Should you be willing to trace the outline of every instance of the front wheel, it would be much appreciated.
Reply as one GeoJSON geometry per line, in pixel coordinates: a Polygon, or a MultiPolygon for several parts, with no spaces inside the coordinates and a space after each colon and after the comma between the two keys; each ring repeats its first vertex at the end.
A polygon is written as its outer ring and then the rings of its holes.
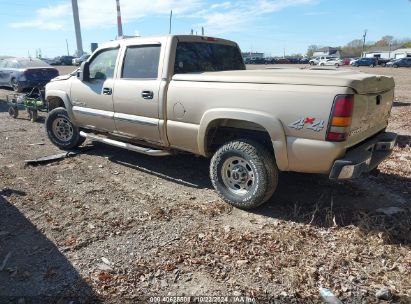
{"type": "Polygon", "coordinates": [[[218,149],[212,158],[210,166],[210,177],[213,185],[219,196],[224,200],[234,206],[241,209],[249,209],[257,207],[267,201],[272,195],[277,187],[278,177],[278,171],[273,154],[260,144],[250,140],[244,139],[229,142],[218,149]]]}
{"type": "Polygon", "coordinates": [[[84,142],[85,138],[81,137],[78,127],[73,124],[70,120],[67,113],[66,109],[60,107],[55,109],[50,112],[47,117],[45,122],[47,134],[51,142],[55,145],[61,149],[72,149],[77,147],[84,142]]]}

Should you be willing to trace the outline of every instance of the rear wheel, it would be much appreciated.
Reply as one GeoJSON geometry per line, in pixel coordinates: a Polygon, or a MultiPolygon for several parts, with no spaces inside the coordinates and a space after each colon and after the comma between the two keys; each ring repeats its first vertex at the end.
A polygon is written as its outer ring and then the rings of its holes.
{"type": "Polygon", "coordinates": [[[277,187],[278,177],[278,169],[275,163],[274,156],[263,146],[256,142],[246,139],[242,139],[229,142],[218,149],[211,160],[210,169],[210,177],[213,185],[220,197],[227,202],[236,207],[242,209],[249,209],[257,207],[267,201],[272,195],[277,187]]]}
{"type": "Polygon", "coordinates": [[[36,122],[38,119],[38,111],[36,110],[28,110],[29,118],[31,122],[36,122]]]}
{"type": "Polygon", "coordinates": [[[85,138],[81,137],[78,127],[73,124],[70,120],[67,113],[66,109],[62,108],[57,108],[49,112],[45,122],[47,134],[51,142],[58,147],[62,149],[69,149],[76,148],[84,142],[85,138]]]}
{"type": "Polygon", "coordinates": [[[339,68],[337,67],[341,66],[337,63],[335,65],[335,67],[339,68]]]}
{"type": "Polygon", "coordinates": [[[375,67],[375,64],[370,64],[369,68],[370,67],[372,68],[375,67]]]}
{"type": "Polygon", "coordinates": [[[394,69],[395,68],[396,68],[400,67],[396,64],[393,64],[394,69]]]}
{"type": "Polygon", "coordinates": [[[10,106],[8,112],[10,117],[17,118],[19,114],[18,108],[14,106],[10,106]]]}

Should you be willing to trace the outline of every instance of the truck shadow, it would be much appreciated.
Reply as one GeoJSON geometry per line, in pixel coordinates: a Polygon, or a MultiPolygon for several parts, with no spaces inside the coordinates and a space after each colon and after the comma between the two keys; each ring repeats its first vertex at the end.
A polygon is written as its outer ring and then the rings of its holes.
{"type": "MultiPolygon", "coordinates": [[[[327,176],[313,174],[281,173],[278,187],[274,195],[267,203],[256,209],[250,211],[264,216],[307,224],[311,224],[320,227],[345,226],[354,225],[360,228],[365,233],[382,232],[386,234],[387,242],[411,245],[411,203],[395,204],[390,196],[384,196],[382,188],[387,186],[395,193],[404,193],[410,189],[411,179],[393,174],[381,173],[377,176],[371,176],[352,181],[340,182],[330,181],[327,176]],[[385,214],[384,210],[391,207],[401,208],[401,212],[391,215],[385,214]],[[368,184],[372,184],[374,188],[380,188],[379,192],[374,191],[368,184]]],[[[106,157],[118,164],[159,177],[163,179],[193,188],[206,189],[213,189],[209,177],[209,159],[187,155],[181,155],[159,158],[142,155],[133,152],[97,143],[93,143],[98,147],[85,153],[106,157]]]]}
{"type": "Polygon", "coordinates": [[[327,228],[335,226],[343,227],[353,225],[359,228],[365,235],[369,233],[383,233],[384,241],[390,244],[400,244],[411,246],[411,202],[400,198],[395,203],[391,196],[385,195],[382,191],[376,192],[375,188],[381,188],[378,183],[384,184],[386,179],[394,183],[401,182],[402,188],[395,189],[396,194],[411,190],[406,186],[411,184],[411,179],[399,177],[395,175],[383,174],[377,177],[365,177],[359,180],[340,182],[334,182],[323,176],[307,174],[283,173],[280,178],[277,190],[272,198],[265,204],[253,211],[264,216],[313,225],[323,228],[327,228]]]}
{"type": "Polygon", "coordinates": [[[100,303],[91,288],[56,246],[31,223],[21,212],[5,198],[17,195],[24,195],[24,192],[7,189],[0,197],[0,212],[1,216],[0,227],[0,303],[100,303]]]}
{"type": "Polygon", "coordinates": [[[102,144],[96,142],[92,144],[97,148],[86,152],[89,154],[108,157],[110,161],[120,164],[129,168],[148,173],[155,176],[186,186],[201,189],[213,189],[212,185],[209,178],[209,160],[202,157],[197,157],[190,154],[183,154],[167,157],[154,157],[145,155],[115,147],[102,144]]]}

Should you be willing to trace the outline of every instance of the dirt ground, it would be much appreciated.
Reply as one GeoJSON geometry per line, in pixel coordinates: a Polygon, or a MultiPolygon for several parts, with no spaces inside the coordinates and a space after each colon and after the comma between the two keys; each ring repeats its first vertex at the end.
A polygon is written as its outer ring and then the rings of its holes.
{"type": "MultiPolygon", "coordinates": [[[[187,155],[157,158],[87,142],[82,154],[45,165],[27,166],[23,161],[61,152],[48,141],[42,122],[30,123],[24,113],[17,119],[9,118],[4,97],[12,91],[0,89],[0,303],[106,303],[175,302],[187,300],[206,303],[231,300],[241,304],[241,295],[262,303],[320,303],[319,287],[327,287],[345,303],[411,303],[411,69],[373,68],[359,68],[365,72],[394,76],[397,85],[395,101],[388,129],[399,133],[399,140],[391,157],[380,165],[380,174],[345,182],[332,182],[323,176],[306,174],[282,173],[277,191],[269,202],[254,211],[243,211],[230,207],[219,199],[213,190],[208,175],[209,160],[187,155]],[[378,301],[374,294],[385,287],[394,295],[390,301],[378,301]],[[188,298],[161,298],[165,296],[192,297],[188,298]]],[[[60,67],[60,72],[66,72],[73,67],[60,67]]]]}

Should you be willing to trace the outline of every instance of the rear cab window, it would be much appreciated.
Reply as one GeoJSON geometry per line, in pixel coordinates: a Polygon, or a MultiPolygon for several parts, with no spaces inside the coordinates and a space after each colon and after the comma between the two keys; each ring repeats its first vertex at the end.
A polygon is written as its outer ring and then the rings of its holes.
{"type": "Polygon", "coordinates": [[[193,73],[214,71],[245,70],[245,66],[239,49],[235,46],[222,44],[203,42],[178,42],[176,52],[176,58],[174,68],[174,74],[189,73],[193,73]]]}

